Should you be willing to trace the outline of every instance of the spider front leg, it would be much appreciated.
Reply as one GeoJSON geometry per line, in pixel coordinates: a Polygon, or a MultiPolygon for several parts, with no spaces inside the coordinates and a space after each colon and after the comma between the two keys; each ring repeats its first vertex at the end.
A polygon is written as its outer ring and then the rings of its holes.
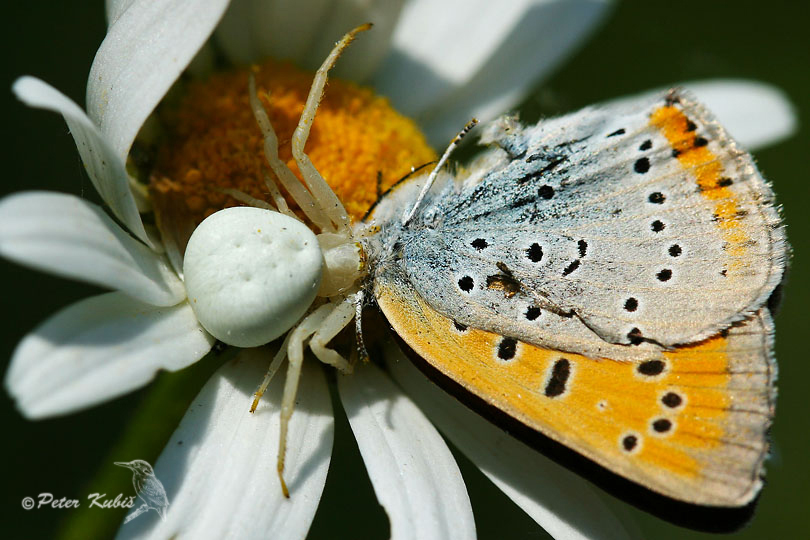
{"type": "Polygon", "coordinates": [[[335,350],[327,348],[326,345],[344,328],[349,325],[355,315],[355,307],[356,301],[354,295],[350,295],[340,303],[335,305],[333,310],[312,337],[309,344],[310,349],[320,361],[337,369],[346,375],[353,373],[353,365],[335,350]]]}
{"type": "Polygon", "coordinates": [[[316,73],[307,100],[306,104],[292,138],[292,153],[301,173],[305,183],[312,194],[334,225],[339,233],[350,233],[351,227],[349,217],[343,205],[315,167],[304,150],[316,112],[320,103],[328,77],[328,72],[333,66],[341,54],[354,39],[359,32],[365,31],[371,28],[371,24],[364,24],[347,33],[336,45],[316,73]]]}
{"type": "MultiPolygon", "coordinates": [[[[270,167],[279,181],[310,221],[323,231],[331,231],[335,230],[328,217],[307,189],[279,157],[278,150],[278,139],[271,122],[259,99],[254,75],[251,73],[249,77],[249,97],[252,111],[262,133],[264,141],[264,153],[270,167]]],[[[274,185],[269,175],[265,175],[265,181],[272,195],[276,198],[275,193],[279,191],[274,185]]],[[[282,205],[279,210],[283,212],[282,205]]],[[[283,206],[286,207],[286,201],[283,206]]]]}

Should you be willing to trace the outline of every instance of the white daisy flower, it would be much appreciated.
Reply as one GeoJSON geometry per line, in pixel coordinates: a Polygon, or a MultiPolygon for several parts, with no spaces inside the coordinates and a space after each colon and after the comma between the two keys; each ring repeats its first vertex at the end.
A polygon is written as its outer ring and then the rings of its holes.
{"type": "MultiPolygon", "coordinates": [[[[313,67],[324,58],[336,36],[360,22],[373,21],[377,28],[345,55],[338,74],[371,85],[420,123],[432,141],[442,143],[472,115],[490,119],[516,102],[532,83],[555,67],[604,14],[608,2],[531,0],[494,4],[490,2],[394,2],[245,0],[228,7],[227,0],[169,1],[108,0],[109,30],[92,66],[87,89],[87,113],[47,84],[27,76],[15,82],[14,91],[28,105],[57,111],[65,117],[90,178],[112,214],[130,231],[125,232],[97,206],[69,195],[25,192],[0,201],[0,254],[19,263],[116,290],[69,306],[26,336],[15,352],[5,383],[24,416],[38,418],[75,411],[128,392],[148,382],[158,369],[179,370],[204,356],[215,341],[199,324],[186,299],[177,259],[172,263],[141,222],[138,212],[146,203],[124,167],[133,141],[160,100],[192,61],[191,71],[206,71],[209,36],[236,63],[253,62],[270,55],[313,67]]],[[[407,394],[371,364],[339,380],[340,395],[377,496],[390,518],[392,537],[437,538],[474,538],[472,510],[459,470],[433,423],[480,466],[487,475],[548,532],[559,538],[624,537],[627,532],[584,481],[520,444],[435,389],[393,350],[386,350],[387,367],[407,394]]],[[[274,482],[279,423],[280,381],[276,381],[254,416],[245,413],[268,356],[248,349],[226,365],[205,385],[158,461],[154,471],[165,487],[171,504],[166,521],[140,518],[121,528],[120,536],[234,536],[296,538],[305,537],[320,498],[331,456],[333,416],[323,371],[306,364],[288,443],[287,480],[294,497],[285,500],[274,482]]],[[[770,88],[739,82],[728,95],[729,86],[714,87],[731,111],[720,116],[743,143],[767,143],[791,131],[792,117],[784,99],[770,88]],[[761,118],[738,113],[771,108],[764,126],[761,118]]]]}

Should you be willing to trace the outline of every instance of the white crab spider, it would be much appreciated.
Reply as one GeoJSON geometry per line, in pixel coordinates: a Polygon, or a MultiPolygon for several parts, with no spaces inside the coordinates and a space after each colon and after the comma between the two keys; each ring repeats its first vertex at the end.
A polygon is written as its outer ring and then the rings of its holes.
{"type": "MultiPolygon", "coordinates": [[[[265,156],[277,179],[320,233],[316,235],[292,212],[270,175],[266,173],[264,179],[275,206],[235,190],[222,190],[252,207],[229,208],[215,213],[200,224],[188,242],[184,267],[187,292],[198,319],[211,334],[227,344],[245,347],[265,344],[289,331],[272,362],[251,406],[252,413],[285,357],[289,360],[281,407],[280,437],[277,467],[283,494],[290,497],[283,475],[287,432],[297,392],[306,340],[315,357],[345,374],[353,372],[353,364],[327,345],[352,319],[356,320],[358,347],[363,353],[360,318],[363,305],[362,278],[366,275],[361,239],[374,233],[375,228],[362,223],[352,226],[344,206],[311,162],[304,149],[331,67],[357,34],[372,27],[366,24],[352,30],[339,41],[316,73],[303,111],[292,138],[292,153],[304,180],[304,186],[278,155],[278,139],[257,94],[253,75],[249,82],[250,105],[263,135],[265,156]]],[[[428,178],[412,209],[402,217],[405,224],[411,218],[452,151],[477,121],[473,119],[453,140],[428,178]]]]}
{"type": "Polygon", "coordinates": [[[323,257],[315,234],[304,224],[283,214],[255,207],[233,207],[214,213],[197,227],[188,243],[184,258],[184,272],[187,295],[199,322],[214,337],[227,344],[242,347],[254,347],[266,344],[282,335],[305,314],[317,293],[323,276],[323,257]]]}
{"type": "Polygon", "coordinates": [[[283,478],[286,435],[296,396],[306,340],[317,359],[347,374],[352,372],[352,364],[326,345],[355,317],[363,305],[359,282],[364,273],[362,253],[345,208],[311,162],[304,149],[327,79],[328,71],[355,36],[372,25],[368,24],[354,29],[341,39],[316,73],[304,110],[292,138],[292,154],[303,176],[305,187],[278,156],[278,139],[257,95],[254,77],[250,77],[250,104],[263,135],[265,156],[275,176],[310,221],[321,232],[316,235],[291,211],[268,173],[264,179],[275,206],[232,190],[226,191],[254,208],[239,207],[222,210],[209,217],[195,230],[186,249],[184,271],[188,296],[199,321],[210,333],[225,343],[241,347],[262,345],[278,337],[291,328],[255,396],[251,412],[255,409],[271,378],[286,356],[290,358],[282,400],[280,437],[277,468],[284,496],[290,496],[283,478]]]}

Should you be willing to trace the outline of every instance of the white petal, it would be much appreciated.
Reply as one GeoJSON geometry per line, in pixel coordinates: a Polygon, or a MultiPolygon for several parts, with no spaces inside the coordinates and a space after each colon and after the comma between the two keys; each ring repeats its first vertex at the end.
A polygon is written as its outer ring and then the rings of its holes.
{"type": "Polygon", "coordinates": [[[216,36],[229,58],[236,63],[246,64],[261,61],[267,57],[293,61],[303,68],[317,69],[340,38],[351,29],[364,23],[371,22],[375,28],[359,37],[345,53],[337,65],[333,74],[346,79],[362,81],[368,78],[386,55],[404,0],[273,0],[247,0],[231,3],[216,32],[216,36]]]}
{"type": "Polygon", "coordinates": [[[794,107],[787,96],[778,88],[758,81],[742,80],[720,79],[711,81],[682,82],[633,95],[612,100],[609,104],[621,104],[650,98],[662,94],[672,87],[683,87],[688,90],[716,116],[718,121],[741,146],[748,150],[753,150],[774,144],[794,134],[798,127],[797,115],[794,107]]]}
{"type": "Polygon", "coordinates": [[[126,233],[96,205],[73,196],[47,192],[25,192],[12,195],[0,200],[0,255],[47,272],[120,290],[146,303],[162,306],[176,305],[186,297],[184,286],[163,256],[159,256],[126,233]]]}
{"type": "Polygon", "coordinates": [[[337,40],[350,29],[369,22],[374,25],[371,30],[360,35],[343,54],[334,71],[335,76],[358,82],[366,81],[378,67],[388,53],[395,29],[405,0],[334,0],[315,41],[309,46],[304,65],[311,68],[317,68],[329,54],[337,40]]]}
{"type": "Polygon", "coordinates": [[[507,2],[456,0],[437,2],[430,0],[416,0],[406,5],[394,38],[393,49],[375,78],[376,87],[381,94],[388,96],[399,110],[419,121],[433,144],[443,145],[473,116],[486,121],[501,113],[523,95],[530,85],[554,68],[595,26],[607,12],[610,0],[514,0],[507,2]]]}
{"type": "Polygon", "coordinates": [[[54,88],[36,78],[25,76],[16,80],[12,88],[17,97],[28,106],[45,109],[60,113],[64,118],[75,141],[83,163],[92,182],[99,194],[112,211],[138,238],[151,245],[143,226],[129,184],[129,178],[124,165],[125,156],[118,156],[96,126],[74,102],[54,88]]]}
{"type": "Polygon", "coordinates": [[[14,352],[5,384],[23,414],[32,419],[67,413],[114,398],[144,385],[151,380],[159,369],[175,371],[187,366],[201,358],[209,351],[214,341],[198,324],[189,305],[185,302],[174,307],[162,308],[141,303],[121,293],[113,292],[80,301],[58,312],[23,339],[14,352]]]}
{"type": "Polygon", "coordinates": [[[289,60],[300,64],[304,58],[308,48],[320,33],[322,24],[329,13],[328,9],[333,0],[242,0],[232,2],[216,31],[216,36],[225,52],[233,62],[243,64],[258,62],[269,56],[282,60],[289,60]]]}
{"type": "Polygon", "coordinates": [[[132,5],[135,0],[105,0],[105,8],[107,17],[108,25],[109,26],[115,23],[122,14],[132,5]]]}
{"type": "Polygon", "coordinates": [[[221,368],[208,382],[194,401],[156,463],[155,475],[162,482],[168,497],[169,507],[165,522],[151,511],[120,527],[118,538],[187,538],[200,539],[239,538],[300,539],[305,537],[315,514],[326,479],[333,443],[333,418],[329,392],[322,369],[313,362],[305,362],[295,410],[290,424],[285,475],[291,494],[290,500],[283,497],[276,472],[282,376],[273,382],[255,414],[248,413],[253,395],[272,356],[264,349],[243,351],[238,357],[221,368]]]}
{"type": "Polygon", "coordinates": [[[134,0],[122,11],[116,7],[117,15],[97,53],[90,71],[87,90],[87,113],[99,127],[121,161],[125,160],[134,139],[147,117],[192,59],[211,33],[227,6],[229,0],[165,0],[158,2],[151,0],[134,0]]]}
{"type": "Polygon", "coordinates": [[[341,399],[378,499],[388,514],[392,539],[433,539],[475,538],[475,528],[471,506],[461,474],[453,457],[440,435],[411,400],[373,364],[360,366],[354,375],[338,377],[338,385],[341,399]]]}
{"type": "Polygon", "coordinates": [[[463,452],[508,496],[552,536],[557,539],[626,538],[630,536],[586,481],[511,437],[464,406],[433,384],[410,363],[395,346],[389,344],[385,350],[386,364],[394,377],[440,430],[463,452]]]}
{"type": "Polygon", "coordinates": [[[690,91],[716,115],[719,121],[738,142],[746,149],[753,150],[774,144],[794,134],[798,127],[796,112],[788,97],[778,88],[761,82],[738,80],[715,80],[709,81],[688,82],[681,85],[690,91]]]}

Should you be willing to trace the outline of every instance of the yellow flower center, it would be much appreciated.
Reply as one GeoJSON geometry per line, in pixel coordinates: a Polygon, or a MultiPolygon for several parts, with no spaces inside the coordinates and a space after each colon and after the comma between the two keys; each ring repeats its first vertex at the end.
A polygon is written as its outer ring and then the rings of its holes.
{"type": "MultiPolygon", "coordinates": [[[[219,209],[242,204],[221,192],[222,188],[235,189],[262,200],[271,201],[263,179],[263,170],[268,168],[263,151],[263,140],[249,104],[247,72],[237,70],[213,75],[207,80],[190,83],[184,97],[174,106],[165,108],[161,115],[167,137],[160,145],[150,182],[152,198],[184,204],[186,208],[173,208],[172,212],[185,213],[196,223],[219,209]]],[[[386,99],[374,95],[372,91],[344,81],[330,79],[307,142],[306,151],[314,164],[341,200],[353,220],[360,219],[377,198],[378,189],[385,190],[415,167],[436,159],[436,155],[413,122],[394,111],[386,99]]],[[[303,110],[312,80],[312,74],[301,71],[289,64],[269,61],[256,70],[257,90],[279,139],[279,156],[301,178],[291,154],[290,140],[303,110]]],[[[157,210],[165,205],[155,204],[157,210]]]]}

